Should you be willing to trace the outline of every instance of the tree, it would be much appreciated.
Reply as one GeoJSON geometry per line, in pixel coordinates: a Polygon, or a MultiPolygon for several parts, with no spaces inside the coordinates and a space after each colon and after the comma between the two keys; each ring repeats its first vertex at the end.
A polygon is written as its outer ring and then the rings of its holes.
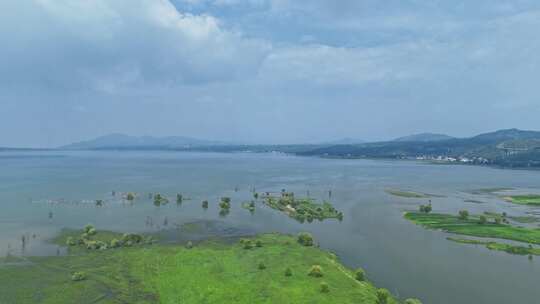
{"type": "Polygon", "coordinates": [[[266,269],[266,265],[262,262],[260,262],[258,266],[259,271],[260,270],[262,270],[266,269]]]}
{"type": "Polygon", "coordinates": [[[177,194],[176,199],[177,204],[181,204],[183,201],[183,195],[181,194],[177,194]]]}
{"type": "Polygon", "coordinates": [[[479,217],[479,223],[481,224],[485,224],[487,223],[487,219],[486,216],[482,215],[479,217]]]}
{"type": "Polygon", "coordinates": [[[311,234],[303,232],[298,235],[298,243],[299,243],[304,246],[313,246],[314,242],[314,240],[311,234]]]}
{"type": "Polygon", "coordinates": [[[500,225],[501,223],[501,218],[497,217],[495,219],[494,218],[495,224],[500,225]]]}
{"type": "Polygon", "coordinates": [[[186,245],[187,250],[188,249],[192,249],[193,247],[193,243],[190,241],[188,241],[186,245]]]}
{"type": "Polygon", "coordinates": [[[383,288],[379,288],[376,292],[377,298],[377,303],[380,304],[387,304],[390,296],[390,294],[388,290],[383,288]]]}
{"type": "Polygon", "coordinates": [[[365,272],[362,268],[358,268],[355,273],[355,276],[356,280],[360,281],[364,281],[365,279],[365,272]]]}
{"type": "Polygon", "coordinates": [[[135,198],[134,194],[130,192],[130,193],[127,194],[126,199],[129,201],[133,201],[135,198]]]}
{"type": "Polygon", "coordinates": [[[259,195],[256,191],[253,195],[254,199],[258,199],[259,195]]]}
{"type": "Polygon", "coordinates": [[[319,265],[313,265],[310,270],[308,274],[309,276],[316,277],[323,277],[323,271],[321,266],[319,265]]]}
{"type": "Polygon", "coordinates": [[[329,285],[325,282],[321,282],[320,287],[320,289],[322,293],[326,293],[330,292],[329,285]]]}
{"type": "Polygon", "coordinates": [[[207,209],[208,207],[208,201],[206,200],[205,199],[202,203],[202,208],[207,209]]]}
{"type": "Polygon", "coordinates": [[[285,272],[285,276],[289,277],[292,276],[292,270],[290,268],[286,268],[285,272]]]}
{"type": "Polygon", "coordinates": [[[99,207],[103,206],[103,200],[101,200],[99,199],[95,201],[96,206],[99,207]]]}
{"type": "Polygon", "coordinates": [[[459,218],[462,220],[467,220],[469,216],[469,212],[466,210],[461,210],[457,213],[459,214],[459,218]]]}

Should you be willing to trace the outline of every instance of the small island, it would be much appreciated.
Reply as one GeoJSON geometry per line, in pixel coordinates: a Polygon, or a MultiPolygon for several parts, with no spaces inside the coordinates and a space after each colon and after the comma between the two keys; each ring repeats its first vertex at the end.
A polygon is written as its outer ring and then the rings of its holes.
{"type": "Polygon", "coordinates": [[[502,198],[507,201],[511,203],[522,205],[536,206],[540,206],[540,195],[536,194],[529,194],[527,195],[511,195],[503,196],[502,198]]]}
{"type": "Polygon", "coordinates": [[[267,193],[263,196],[264,202],[265,204],[273,209],[278,210],[284,213],[300,222],[312,222],[315,218],[321,221],[327,219],[334,219],[343,220],[343,213],[335,209],[331,203],[325,201],[321,204],[316,202],[316,200],[311,198],[296,198],[293,192],[282,191],[278,196],[267,193]]]}

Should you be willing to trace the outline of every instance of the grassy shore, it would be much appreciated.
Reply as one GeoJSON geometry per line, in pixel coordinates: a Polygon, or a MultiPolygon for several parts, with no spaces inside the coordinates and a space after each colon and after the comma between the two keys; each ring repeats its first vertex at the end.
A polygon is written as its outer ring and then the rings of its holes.
{"type": "Polygon", "coordinates": [[[439,229],[450,233],[473,236],[480,237],[505,239],[534,244],[540,244],[540,229],[516,227],[506,224],[499,224],[491,222],[481,223],[480,216],[470,216],[466,219],[462,219],[458,216],[444,214],[412,212],[408,212],[404,215],[406,219],[430,229],[439,229]]]}
{"type": "Polygon", "coordinates": [[[506,252],[511,254],[524,255],[540,255],[540,248],[535,248],[527,246],[518,246],[496,242],[488,241],[475,240],[469,239],[448,237],[447,239],[454,242],[465,244],[482,245],[491,250],[501,251],[506,252]]]}
{"type": "MultiPolygon", "coordinates": [[[[144,244],[133,246],[91,250],[73,244],[69,256],[20,258],[8,257],[0,260],[0,303],[236,303],[379,303],[376,296],[382,292],[368,282],[356,280],[354,272],[342,266],[334,255],[312,246],[305,246],[298,243],[295,237],[277,234],[265,234],[240,242],[236,241],[210,240],[195,244],[180,245],[144,244]],[[319,265],[323,271],[321,277],[307,275],[313,265],[319,265]]],[[[120,234],[105,232],[97,232],[92,239],[107,242],[120,238],[120,234]]],[[[66,231],[54,241],[61,243],[68,241],[68,237],[77,237],[77,233],[66,231]]],[[[390,296],[386,303],[393,304],[398,302],[390,296]]]]}
{"type": "Polygon", "coordinates": [[[507,201],[515,204],[524,205],[536,206],[540,206],[540,195],[532,194],[528,194],[530,195],[520,195],[504,196],[503,199],[507,201]]]}

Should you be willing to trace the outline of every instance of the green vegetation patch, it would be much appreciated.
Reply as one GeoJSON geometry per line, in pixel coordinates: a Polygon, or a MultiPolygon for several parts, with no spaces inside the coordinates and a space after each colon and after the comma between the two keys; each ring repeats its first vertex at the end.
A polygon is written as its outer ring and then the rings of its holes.
{"type": "Polygon", "coordinates": [[[448,237],[447,239],[454,242],[465,244],[483,245],[487,248],[491,250],[501,251],[506,252],[511,254],[524,255],[540,255],[540,248],[535,248],[531,246],[518,246],[507,244],[495,242],[475,240],[459,238],[448,237]]]}
{"type": "Polygon", "coordinates": [[[405,218],[415,223],[423,226],[429,229],[439,229],[450,233],[473,236],[480,237],[505,239],[534,244],[540,244],[540,229],[516,227],[505,224],[486,221],[486,215],[476,216],[471,216],[463,217],[445,214],[432,214],[416,212],[406,212],[405,218]]]}
{"type": "Polygon", "coordinates": [[[268,206],[285,213],[290,217],[295,219],[302,223],[306,221],[311,222],[315,219],[322,220],[334,218],[339,220],[343,220],[343,213],[335,209],[331,203],[325,201],[321,204],[310,198],[295,198],[294,193],[290,192],[282,192],[280,196],[265,195],[264,203],[268,206]]]}
{"type": "Polygon", "coordinates": [[[515,204],[526,205],[536,206],[540,206],[540,195],[534,194],[530,194],[528,195],[520,195],[504,196],[503,199],[507,201],[515,204]]]}
{"type": "MultiPolygon", "coordinates": [[[[355,272],[342,266],[333,254],[325,252],[315,247],[301,245],[294,237],[276,234],[267,234],[230,244],[218,241],[207,241],[190,246],[174,245],[135,246],[103,251],[90,250],[67,256],[25,258],[23,263],[6,263],[6,259],[0,259],[0,303],[217,303],[361,303],[376,304],[383,297],[384,303],[397,304],[391,295],[383,294],[369,282],[357,280],[355,272]],[[315,265],[320,271],[320,276],[309,275],[315,265]],[[256,246],[246,246],[247,242],[256,246]]],[[[67,239],[68,235],[63,235],[59,239],[67,239]]],[[[95,235],[105,235],[100,231],[95,235]]]]}
{"type": "Polygon", "coordinates": [[[432,195],[410,191],[406,191],[393,189],[386,189],[385,192],[392,195],[400,197],[409,198],[428,198],[432,197],[432,195]]]}

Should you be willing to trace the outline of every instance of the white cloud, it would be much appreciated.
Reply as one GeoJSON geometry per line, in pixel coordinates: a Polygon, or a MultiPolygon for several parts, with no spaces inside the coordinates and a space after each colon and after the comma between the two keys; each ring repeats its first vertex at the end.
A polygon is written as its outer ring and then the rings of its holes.
{"type": "Polygon", "coordinates": [[[241,33],[224,29],[217,18],[207,15],[195,15],[179,12],[169,1],[141,0],[124,0],[110,1],[104,0],[82,1],[56,0],[4,2],[0,5],[0,40],[3,46],[0,50],[0,66],[4,69],[0,77],[4,85],[26,86],[30,84],[65,88],[71,86],[78,89],[88,87],[112,89],[117,86],[149,84],[169,85],[237,80],[255,74],[260,63],[270,49],[270,45],[260,40],[244,38],[241,33]]]}

